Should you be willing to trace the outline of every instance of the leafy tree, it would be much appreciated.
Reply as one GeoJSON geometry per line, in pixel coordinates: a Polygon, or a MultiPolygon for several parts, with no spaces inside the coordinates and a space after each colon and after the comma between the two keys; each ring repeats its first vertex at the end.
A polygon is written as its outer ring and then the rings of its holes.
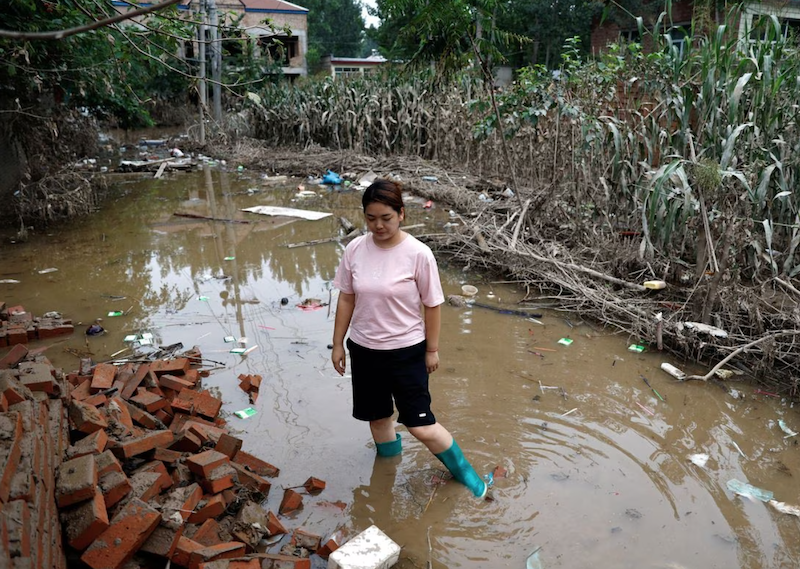
{"type": "Polygon", "coordinates": [[[344,57],[356,57],[361,55],[365,35],[364,31],[365,25],[362,13],[362,6],[359,0],[304,0],[303,5],[309,9],[308,18],[308,54],[309,66],[313,67],[324,55],[334,55],[344,57]]]}

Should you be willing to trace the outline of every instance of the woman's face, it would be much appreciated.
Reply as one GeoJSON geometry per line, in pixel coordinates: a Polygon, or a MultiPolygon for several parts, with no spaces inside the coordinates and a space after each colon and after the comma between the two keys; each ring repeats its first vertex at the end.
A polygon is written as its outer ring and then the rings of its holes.
{"type": "Polygon", "coordinates": [[[377,202],[372,202],[365,208],[365,217],[369,231],[373,234],[373,238],[376,244],[380,246],[389,247],[398,243],[401,237],[400,228],[400,224],[403,220],[404,216],[404,209],[399,213],[389,206],[385,204],[377,202]]]}

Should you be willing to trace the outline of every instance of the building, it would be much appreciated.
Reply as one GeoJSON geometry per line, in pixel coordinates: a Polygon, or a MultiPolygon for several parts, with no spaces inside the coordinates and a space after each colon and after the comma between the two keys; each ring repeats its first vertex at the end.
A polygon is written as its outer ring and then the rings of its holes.
{"type": "MultiPolygon", "coordinates": [[[[283,74],[290,79],[307,75],[306,55],[307,51],[307,21],[308,9],[284,0],[216,0],[214,4],[220,17],[227,13],[232,16],[228,20],[240,18],[237,26],[257,42],[257,53],[270,56],[272,60],[280,61],[283,74]],[[269,20],[274,30],[264,21],[269,20]]],[[[204,1],[207,13],[212,0],[181,0],[177,8],[182,11],[199,12],[204,1]]],[[[112,4],[120,11],[132,9],[131,4],[118,0],[112,0],[112,4]]],[[[197,52],[196,46],[187,45],[183,51],[186,57],[193,57],[197,52]]]]}
{"type": "MultiPolygon", "coordinates": [[[[740,41],[746,40],[758,17],[776,15],[781,23],[784,35],[794,29],[800,32],[800,0],[765,0],[745,3],[739,21],[735,27],[740,41]]],[[[616,22],[608,20],[601,23],[598,18],[593,25],[591,35],[591,49],[593,53],[601,52],[610,44],[622,40],[630,42],[640,40],[639,29],[633,18],[629,18],[630,23],[622,26],[616,22]]],[[[695,0],[675,0],[672,4],[671,20],[665,29],[679,49],[685,41],[685,34],[691,28],[695,13],[695,0]]],[[[664,1],[655,1],[651,6],[664,10],[664,1]]],[[[718,21],[722,21],[727,17],[726,13],[720,12],[714,15],[718,21]]],[[[653,22],[645,20],[645,27],[651,27],[653,22]]],[[[708,4],[703,2],[703,7],[708,4]]]]}
{"type": "Polygon", "coordinates": [[[333,55],[324,56],[321,60],[321,68],[334,78],[342,76],[348,76],[359,75],[373,72],[380,66],[386,63],[386,59],[375,51],[368,58],[355,58],[337,57],[333,55]]]}

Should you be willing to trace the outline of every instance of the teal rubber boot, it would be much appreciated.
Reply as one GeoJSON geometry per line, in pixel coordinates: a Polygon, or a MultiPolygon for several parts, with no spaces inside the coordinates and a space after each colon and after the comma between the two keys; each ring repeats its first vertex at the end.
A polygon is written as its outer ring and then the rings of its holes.
{"type": "Polygon", "coordinates": [[[398,432],[395,441],[380,443],[376,443],[377,455],[383,457],[391,457],[399,455],[402,451],[402,443],[400,434],[398,432]]]}
{"type": "Polygon", "coordinates": [[[488,486],[484,480],[479,476],[472,466],[464,456],[458,444],[454,439],[450,448],[443,452],[435,455],[447,468],[451,472],[455,479],[464,485],[478,498],[485,498],[488,491],[488,486]]]}

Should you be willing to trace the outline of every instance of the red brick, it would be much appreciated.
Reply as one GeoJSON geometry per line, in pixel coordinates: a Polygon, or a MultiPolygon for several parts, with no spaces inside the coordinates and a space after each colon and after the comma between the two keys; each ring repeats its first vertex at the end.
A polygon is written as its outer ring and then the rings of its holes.
{"type": "Polygon", "coordinates": [[[286,528],[282,524],[277,517],[271,510],[267,514],[267,534],[271,537],[275,535],[286,534],[287,532],[286,528]]]}
{"type": "Polygon", "coordinates": [[[69,405],[69,417],[75,429],[86,434],[90,434],[98,430],[108,427],[107,422],[100,412],[94,407],[83,402],[72,400],[69,405]]]}
{"type": "Polygon", "coordinates": [[[92,499],[72,508],[66,509],[61,512],[61,519],[69,545],[78,550],[84,550],[104,531],[109,527],[109,523],[104,499],[102,494],[98,489],[92,499]]]}
{"type": "Polygon", "coordinates": [[[246,544],[249,552],[255,551],[260,541],[266,533],[268,524],[267,513],[259,504],[248,500],[242,506],[237,514],[231,533],[236,540],[246,544]]]}
{"type": "Polygon", "coordinates": [[[111,508],[129,494],[132,490],[132,486],[129,480],[125,474],[121,472],[111,472],[102,476],[99,480],[99,487],[103,495],[107,509],[111,508]]]}
{"type": "Polygon", "coordinates": [[[172,464],[176,462],[182,458],[182,453],[168,449],[159,447],[155,449],[153,457],[154,459],[168,464],[172,464]]]}
{"type": "Polygon", "coordinates": [[[198,484],[194,483],[189,486],[177,488],[171,491],[162,502],[162,512],[169,513],[176,510],[185,521],[194,511],[199,502],[202,498],[203,494],[202,490],[198,484]]]}
{"type": "Polygon", "coordinates": [[[206,492],[212,494],[216,494],[221,492],[226,489],[234,486],[237,480],[236,472],[228,462],[219,466],[209,473],[207,477],[200,481],[201,485],[206,492]]]}
{"type": "Polygon", "coordinates": [[[177,523],[174,519],[164,520],[162,515],[162,519],[159,525],[141,547],[141,551],[162,557],[165,559],[171,559],[177,549],[179,541],[185,530],[185,526],[182,521],[177,523]]]}
{"type": "Polygon", "coordinates": [[[193,473],[206,479],[212,471],[221,465],[230,462],[227,456],[215,450],[208,450],[192,456],[186,459],[185,463],[193,473]]]}
{"type": "Polygon", "coordinates": [[[298,493],[291,489],[286,489],[279,508],[279,514],[286,514],[297,510],[303,506],[302,496],[298,493]]]}
{"type": "Polygon", "coordinates": [[[192,385],[192,387],[196,386],[196,385],[199,380],[199,373],[197,369],[188,369],[182,378],[186,381],[189,381],[192,385]]]}
{"type": "Polygon", "coordinates": [[[107,450],[95,456],[95,463],[96,461],[99,476],[112,472],[123,472],[122,466],[118,460],[110,450],[107,450]]]}
{"type": "Polygon", "coordinates": [[[151,432],[141,436],[121,442],[112,441],[110,445],[112,451],[118,458],[125,459],[150,451],[157,447],[168,446],[173,442],[174,436],[172,432],[168,430],[160,430],[151,432]]]}
{"type": "Polygon", "coordinates": [[[160,491],[166,490],[172,486],[173,482],[163,462],[159,460],[153,460],[143,465],[136,470],[134,474],[142,472],[153,472],[159,474],[159,481],[160,491]]]}
{"type": "Polygon", "coordinates": [[[201,391],[183,390],[179,394],[176,400],[181,401],[190,401],[194,407],[194,413],[198,414],[213,420],[218,414],[222,405],[221,401],[213,396],[206,390],[201,391]]]}
{"type": "Polygon", "coordinates": [[[63,462],[59,468],[56,489],[56,499],[59,507],[64,507],[93,498],[98,484],[98,479],[96,463],[93,455],[86,455],[63,462]]]}
{"type": "Polygon", "coordinates": [[[102,406],[106,404],[108,400],[106,396],[101,393],[97,393],[83,400],[83,403],[90,405],[94,407],[98,407],[102,406]]]}
{"type": "Polygon", "coordinates": [[[238,559],[229,559],[219,560],[202,563],[198,566],[198,569],[261,569],[261,564],[259,559],[255,558],[242,558],[238,559]]]}
{"type": "Polygon", "coordinates": [[[251,454],[241,450],[235,455],[234,462],[246,467],[260,476],[276,477],[280,474],[280,470],[276,467],[262,460],[257,458],[251,454]]]}
{"type": "Polygon", "coordinates": [[[278,554],[257,554],[256,556],[261,562],[262,569],[311,569],[311,562],[310,558],[302,558],[278,554]]]}
{"type": "Polygon", "coordinates": [[[306,491],[310,494],[315,495],[321,493],[326,487],[326,483],[323,481],[314,477],[310,477],[303,485],[306,491]]]}
{"type": "Polygon", "coordinates": [[[110,525],[91,545],[81,557],[82,561],[94,569],[119,568],[132,557],[158,525],[161,517],[158,512],[140,500],[132,499],[125,506],[112,520],[110,525]]]}
{"type": "Polygon", "coordinates": [[[199,438],[195,435],[189,432],[184,432],[176,436],[174,442],[168,447],[172,450],[184,453],[196,453],[201,449],[202,444],[199,438]]]}
{"type": "Polygon", "coordinates": [[[316,551],[317,555],[327,560],[331,553],[337,550],[340,546],[335,536],[332,536],[319,547],[316,551]]]}
{"type": "Polygon", "coordinates": [[[94,390],[103,390],[110,389],[113,385],[117,370],[115,365],[103,363],[98,363],[95,367],[92,376],[91,388],[94,390]]]}
{"type": "Polygon", "coordinates": [[[23,326],[17,325],[10,325],[7,329],[7,339],[8,345],[13,346],[22,344],[26,344],[28,341],[28,337],[27,328],[23,326]]]}
{"type": "Polygon", "coordinates": [[[130,432],[134,431],[134,423],[126,402],[122,400],[118,395],[111,398],[106,411],[108,418],[114,420],[130,432]]]}
{"type": "Polygon", "coordinates": [[[195,551],[201,550],[206,547],[184,536],[180,536],[176,549],[172,557],[172,562],[179,566],[188,568],[190,564],[190,556],[195,551]]]}
{"type": "Polygon", "coordinates": [[[215,518],[223,513],[226,509],[227,505],[221,494],[217,494],[209,496],[204,496],[196,507],[194,512],[190,515],[187,521],[190,523],[200,524],[210,518],[215,518]]]}
{"type": "Polygon", "coordinates": [[[70,396],[73,400],[84,401],[92,396],[90,389],[91,381],[87,379],[81,383],[76,387],[70,391],[70,396]]]}
{"type": "Polygon", "coordinates": [[[188,417],[185,415],[179,415],[183,421],[183,430],[194,433],[199,437],[214,442],[215,445],[220,437],[225,433],[225,429],[220,427],[215,424],[196,416],[188,417]]]}
{"type": "Polygon", "coordinates": [[[215,446],[215,450],[225,455],[232,460],[241,449],[243,443],[241,439],[232,436],[223,432],[220,436],[215,446]]]}
{"type": "Polygon", "coordinates": [[[148,429],[154,430],[157,429],[162,428],[159,424],[159,420],[154,417],[142,409],[130,403],[125,402],[125,406],[131,417],[134,422],[148,429]]]}
{"type": "Polygon", "coordinates": [[[321,537],[317,535],[306,532],[301,529],[295,529],[292,534],[291,541],[291,545],[304,548],[312,552],[316,551],[320,548],[321,537]]]}
{"type": "Polygon", "coordinates": [[[145,363],[140,365],[132,377],[126,381],[126,383],[121,392],[123,399],[128,399],[134,394],[141,383],[148,374],[150,370],[150,365],[145,363]]]}
{"type": "Polygon", "coordinates": [[[129,398],[129,401],[143,409],[149,413],[153,413],[158,410],[163,408],[167,405],[167,401],[161,396],[146,390],[140,389],[137,394],[129,398]]]}
{"type": "Polygon", "coordinates": [[[150,370],[158,376],[166,374],[179,375],[184,375],[189,368],[190,363],[187,358],[176,358],[169,360],[157,360],[150,363],[150,370]]]}
{"type": "Polygon", "coordinates": [[[21,456],[21,447],[23,428],[21,412],[10,412],[0,415],[0,465],[2,465],[2,472],[0,476],[0,502],[7,502],[10,494],[10,489],[14,475],[18,467],[21,456]]]}
{"type": "Polygon", "coordinates": [[[164,374],[159,377],[159,385],[163,388],[174,390],[175,392],[179,392],[184,389],[191,389],[195,386],[191,381],[169,374],[164,374]]]}
{"type": "Polygon", "coordinates": [[[8,535],[10,557],[29,557],[31,554],[31,539],[30,530],[31,526],[30,511],[27,501],[21,500],[16,500],[2,505],[2,510],[0,513],[6,520],[8,535]]]}
{"type": "Polygon", "coordinates": [[[175,486],[180,487],[185,486],[193,481],[194,477],[187,467],[181,463],[176,463],[173,467],[170,475],[175,486]]]}
{"type": "Polygon", "coordinates": [[[171,402],[171,407],[176,413],[180,413],[188,415],[194,415],[195,409],[193,402],[188,400],[183,400],[178,398],[174,398],[171,402]]]}
{"type": "Polygon", "coordinates": [[[1,392],[0,393],[0,412],[5,413],[9,410],[9,403],[5,393],[1,392]]]}
{"type": "Polygon", "coordinates": [[[211,518],[204,521],[196,531],[192,537],[194,541],[205,546],[208,546],[223,543],[219,536],[219,525],[215,519],[211,518]]]}
{"type": "Polygon", "coordinates": [[[19,372],[19,381],[32,391],[41,391],[50,394],[55,393],[56,389],[56,383],[52,371],[52,367],[46,364],[35,362],[23,362],[18,366],[19,372]]]}
{"type": "Polygon", "coordinates": [[[271,483],[258,475],[248,470],[240,464],[234,462],[230,464],[237,473],[239,484],[252,491],[261,494],[265,499],[268,495],[271,487],[271,483]]]}
{"type": "Polygon", "coordinates": [[[153,413],[153,416],[162,422],[165,426],[169,426],[171,424],[173,416],[168,412],[166,407],[162,409],[160,409],[153,413]]]}
{"type": "Polygon", "coordinates": [[[66,458],[70,459],[90,454],[98,454],[103,452],[108,442],[108,437],[105,430],[98,430],[80,440],[73,445],[67,448],[66,453],[66,458]]]}
{"type": "MultiPolygon", "coordinates": [[[[16,367],[27,355],[28,351],[26,347],[22,345],[14,345],[0,360],[0,369],[8,369],[16,367]]],[[[15,344],[19,344],[17,341],[15,344]]]]}
{"type": "Polygon", "coordinates": [[[198,550],[193,551],[190,555],[190,569],[197,569],[201,563],[203,563],[215,560],[236,558],[242,556],[246,553],[245,549],[245,545],[239,542],[225,542],[211,546],[208,546],[198,550]]]}

